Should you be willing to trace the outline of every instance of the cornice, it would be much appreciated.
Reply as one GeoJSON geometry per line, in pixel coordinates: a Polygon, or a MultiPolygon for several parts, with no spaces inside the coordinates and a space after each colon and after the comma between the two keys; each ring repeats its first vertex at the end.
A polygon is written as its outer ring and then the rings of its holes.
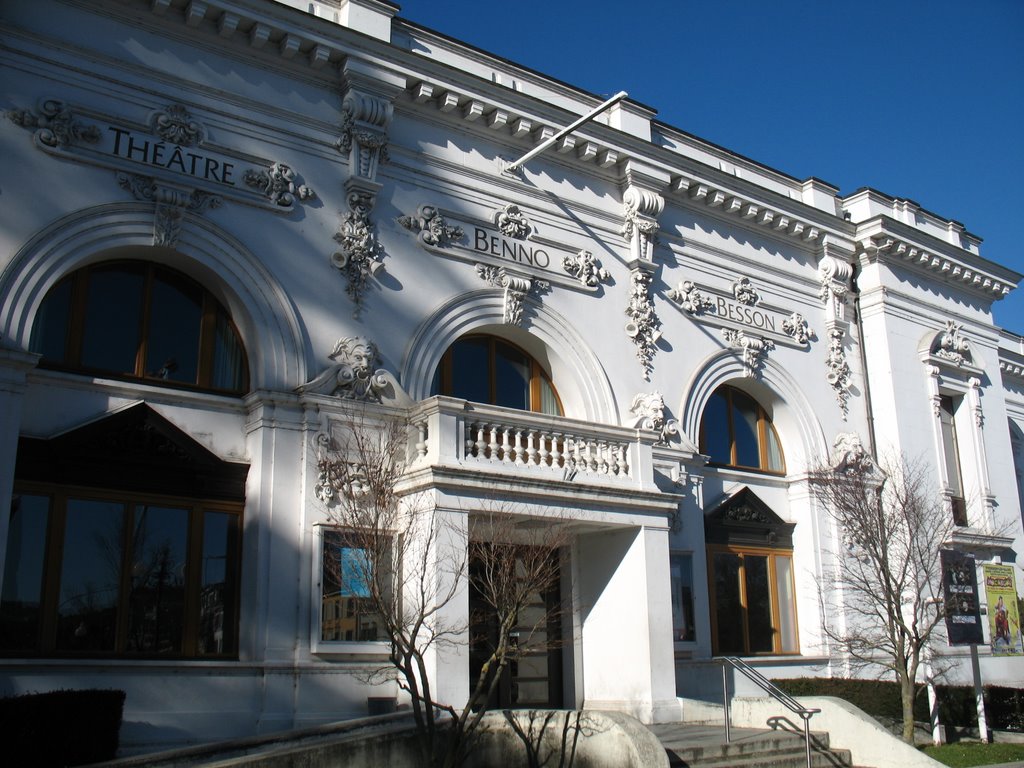
{"type": "Polygon", "coordinates": [[[935,276],[972,294],[982,296],[990,300],[1002,298],[1015,288],[1023,276],[1007,268],[926,234],[884,215],[859,224],[856,237],[858,257],[868,263],[878,262],[903,265],[915,271],[935,276]]]}

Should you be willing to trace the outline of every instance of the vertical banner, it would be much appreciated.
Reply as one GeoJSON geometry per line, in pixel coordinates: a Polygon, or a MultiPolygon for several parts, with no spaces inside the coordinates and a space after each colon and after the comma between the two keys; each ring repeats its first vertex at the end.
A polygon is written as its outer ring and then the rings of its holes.
{"type": "Polygon", "coordinates": [[[984,642],[977,582],[975,560],[973,556],[954,551],[944,550],[940,552],[948,645],[953,646],[982,644],[984,642]]]}
{"type": "Polygon", "coordinates": [[[991,648],[992,654],[1018,654],[1022,652],[1020,624],[1013,566],[992,564],[984,564],[983,569],[990,630],[991,648]]]}

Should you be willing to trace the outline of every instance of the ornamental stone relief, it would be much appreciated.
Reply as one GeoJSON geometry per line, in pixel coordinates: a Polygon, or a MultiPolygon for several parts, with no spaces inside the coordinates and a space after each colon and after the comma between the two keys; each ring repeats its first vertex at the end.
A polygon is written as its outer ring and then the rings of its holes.
{"type": "Polygon", "coordinates": [[[291,207],[296,200],[303,201],[317,197],[314,191],[307,186],[296,183],[294,171],[286,164],[274,162],[267,169],[261,170],[250,169],[244,172],[243,179],[247,185],[258,190],[268,201],[282,207],[291,207]]]}
{"type": "Polygon", "coordinates": [[[387,131],[393,115],[393,106],[389,100],[357,89],[349,89],[342,102],[340,133],[336,146],[339,151],[348,155],[351,173],[363,179],[375,180],[378,164],[388,162],[388,136],[387,131]]]}
{"type": "Polygon", "coordinates": [[[749,278],[744,276],[738,279],[732,283],[732,290],[735,300],[741,304],[748,306],[755,306],[760,300],[760,296],[754,288],[749,278]]]}
{"type": "Polygon", "coordinates": [[[630,277],[631,286],[629,302],[625,310],[630,319],[625,325],[625,330],[636,346],[636,355],[641,365],[643,378],[648,381],[653,370],[653,358],[657,350],[656,343],[661,336],[661,322],[656,313],[651,296],[652,275],[640,266],[636,266],[632,271],[630,277]]]}
{"type": "Polygon", "coordinates": [[[26,129],[36,129],[33,138],[36,143],[47,147],[61,149],[67,148],[73,141],[92,143],[99,142],[101,135],[100,129],[95,125],[78,120],[64,102],[54,99],[40,101],[38,112],[22,109],[15,109],[7,112],[8,119],[26,129]]]}
{"type": "Polygon", "coordinates": [[[547,281],[534,279],[524,275],[514,273],[505,269],[481,264],[476,264],[476,270],[480,278],[491,285],[504,289],[504,314],[503,319],[506,324],[517,326],[521,326],[523,322],[523,307],[525,299],[531,294],[537,295],[549,289],[550,285],[547,281]]]}
{"type": "Polygon", "coordinates": [[[155,203],[153,245],[176,248],[184,219],[186,213],[201,214],[209,209],[220,207],[223,201],[219,196],[197,190],[171,187],[157,183],[153,178],[134,174],[118,173],[117,179],[120,186],[130,192],[135,199],[155,203]]]}
{"type": "Polygon", "coordinates": [[[521,240],[528,239],[533,232],[533,228],[526,216],[516,204],[508,204],[494,213],[494,222],[499,232],[506,237],[521,240]]]}
{"type": "Polygon", "coordinates": [[[764,360],[769,352],[775,349],[775,344],[772,340],[747,334],[743,331],[730,328],[722,328],[722,335],[730,347],[741,350],[746,377],[756,377],[764,360]]]}
{"type": "Polygon", "coordinates": [[[631,185],[626,191],[623,198],[624,210],[624,222],[620,232],[629,243],[632,260],[653,261],[653,248],[657,243],[657,234],[659,226],[656,220],[664,208],[664,198],[654,192],[631,185]]]}
{"type": "Polygon", "coordinates": [[[843,472],[873,474],[877,466],[871,456],[864,447],[859,435],[853,432],[837,434],[833,444],[831,468],[843,472]]]}
{"type": "Polygon", "coordinates": [[[383,247],[377,240],[370,217],[374,197],[352,188],[347,197],[350,210],[341,214],[338,231],[333,237],[340,247],[331,257],[332,264],[343,274],[347,281],[346,291],[354,306],[353,317],[358,318],[361,312],[365,286],[369,277],[378,274],[384,267],[382,260],[384,253],[383,247]]]}
{"type": "Polygon", "coordinates": [[[335,362],[316,377],[295,390],[301,394],[321,394],[335,396],[348,400],[380,403],[391,382],[390,374],[384,369],[374,369],[380,361],[378,348],[374,342],[362,336],[351,336],[340,339],[328,357],[335,362]]]}
{"type": "Polygon", "coordinates": [[[639,393],[634,397],[629,411],[636,417],[634,426],[644,429],[653,430],[659,433],[659,444],[668,444],[671,437],[679,435],[680,429],[678,421],[673,419],[666,419],[664,398],[660,392],[655,391],[651,393],[639,393]]]}
{"type": "Polygon", "coordinates": [[[429,205],[423,205],[418,208],[415,216],[402,216],[397,219],[398,223],[406,229],[417,233],[421,242],[427,245],[438,247],[444,247],[456,241],[462,240],[465,235],[463,228],[459,226],[450,225],[444,216],[437,207],[429,205]]]}
{"type": "Polygon", "coordinates": [[[809,343],[811,332],[805,319],[801,313],[794,312],[787,318],[783,320],[783,331],[799,344],[804,345],[809,343]]]}
{"type": "Polygon", "coordinates": [[[834,327],[828,331],[829,340],[828,351],[826,357],[826,380],[834,392],[844,421],[848,418],[849,403],[851,382],[851,369],[847,361],[843,342],[845,334],[841,328],[834,327]]]}
{"type": "Polygon", "coordinates": [[[676,302],[686,312],[693,315],[700,315],[715,308],[715,303],[712,299],[705,296],[694,282],[688,280],[679,282],[675,288],[666,293],[669,299],[676,302]]]}
{"type": "Polygon", "coordinates": [[[164,141],[184,147],[190,147],[198,145],[205,139],[205,129],[199,121],[193,118],[184,105],[175,104],[167,106],[164,110],[153,113],[150,122],[151,130],[164,141]]]}
{"type": "Polygon", "coordinates": [[[611,282],[611,275],[608,270],[602,267],[600,261],[596,259],[589,250],[581,250],[574,256],[566,254],[563,258],[562,263],[563,269],[569,274],[579,280],[581,284],[587,287],[597,287],[600,283],[611,282]]]}
{"type": "Polygon", "coordinates": [[[950,362],[957,366],[972,365],[972,354],[970,344],[962,333],[963,325],[948,319],[944,330],[937,334],[930,351],[934,356],[950,362]]]}

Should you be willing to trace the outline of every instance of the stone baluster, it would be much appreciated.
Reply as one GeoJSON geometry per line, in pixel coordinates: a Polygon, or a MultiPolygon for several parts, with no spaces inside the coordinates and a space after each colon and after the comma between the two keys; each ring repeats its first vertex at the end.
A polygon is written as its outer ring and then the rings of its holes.
{"type": "Polygon", "coordinates": [[[512,428],[507,426],[502,429],[502,441],[500,449],[501,453],[501,460],[504,462],[511,462],[510,449],[510,436],[512,432],[512,428]]]}
{"type": "Polygon", "coordinates": [[[517,428],[514,433],[515,443],[514,447],[515,455],[514,463],[519,466],[523,466],[525,464],[524,457],[524,450],[522,442],[523,435],[523,431],[517,428]]]}
{"type": "Polygon", "coordinates": [[[496,424],[490,425],[489,432],[490,440],[487,446],[487,457],[489,461],[496,461],[499,459],[498,452],[499,445],[497,439],[500,426],[496,424]]]}
{"type": "Polygon", "coordinates": [[[564,447],[562,434],[554,431],[551,436],[552,441],[551,446],[552,446],[551,465],[554,469],[563,467],[564,463],[563,451],[564,447]]]}
{"type": "Polygon", "coordinates": [[[538,454],[535,443],[536,435],[535,430],[527,430],[527,464],[533,466],[537,465],[537,458],[538,454]]]}

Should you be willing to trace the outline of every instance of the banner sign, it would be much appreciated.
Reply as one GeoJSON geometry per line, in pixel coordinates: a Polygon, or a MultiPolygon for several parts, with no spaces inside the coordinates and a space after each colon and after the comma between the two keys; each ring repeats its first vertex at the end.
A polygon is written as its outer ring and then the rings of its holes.
{"type": "Polygon", "coordinates": [[[1013,565],[984,564],[983,569],[989,620],[991,650],[993,654],[1022,654],[1020,623],[1013,565]]]}
{"type": "Polygon", "coordinates": [[[954,646],[983,644],[984,643],[974,557],[958,552],[945,550],[940,553],[942,573],[946,625],[949,645],[954,646]]]}

